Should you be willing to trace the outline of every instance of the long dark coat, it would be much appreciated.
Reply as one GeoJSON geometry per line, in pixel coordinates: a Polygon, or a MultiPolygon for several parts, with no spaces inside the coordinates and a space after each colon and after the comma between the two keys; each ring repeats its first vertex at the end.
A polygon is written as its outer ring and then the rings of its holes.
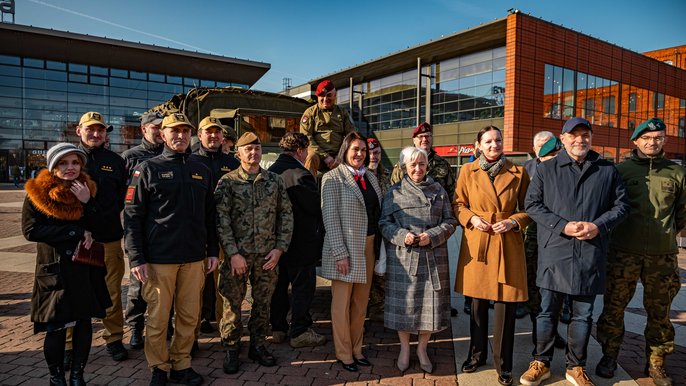
{"type": "Polygon", "coordinates": [[[386,291],[384,313],[385,327],[401,331],[415,332],[420,331],[438,331],[444,329],[449,325],[450,306],[450,296],[447,240],[455,231],[457,223],[452,211],[451,199],[439,183],[428,177],[422,190],[406,176],[400,182],[392,187],[384,197],[382,214],[379,223],[380,230],[386,242],[387,260],[387,275],[385,287],[386,291]],[[419,234],[425,232],[430,236],[431,243],[426,246],[406,247],[404,240],[408,232],[419,234]]]}
{"type": "MultiPolygon", "coordinates": [[[[71,262],[72,255],[85,230],[94,230],[98,223],[98,209],[94,199],[89,200],[87,204],[82,205],[62,182],[45,169],[36,178],[27,182],[26,187],[27,194],[22,211],[22,225],[23,233],[27,240],[37,242],[36,270],[31,303],[31,321],[41,323],[67,323],[81,319],[94,317],[101,318],[105,316],[105,310],[112,305],[106,285],[105,279],[106,269],[92,267],[71,262]]],[[[82,172],[79,180],[88,183],[92,196],[95,196],[95,183],[82,172]]]]}
{"type": "Polygon", "coordinates": [[[314,177],[298,160],[287,154],[281,154],[268,170],[280,175],[286,187],[286,190],[292,205],[294,222],[293,234],[288,249],[278,263],[294,266],[302,266],[314,264],[321,258],[324,231],[321,213],[319,188],[314,177]]]}
{"type": "Polygon", "coordinates": [[[606,274],[606,261],[609,233],[629,215],[630,204],[619,173],[613,164],[601,158],[597,152],[590,151],[581,170],[564,149],[554,158],[538,165],[528,190],[525,204],[527,213],[537,224],[538,255],[537,282],[538,287],[573,295],[594,295],[603,294],[606,274]],[[561,232],[569,221],[584,221],[593,222],[601,232],[595,238],[582,241],[565,235],[561,232]]]}

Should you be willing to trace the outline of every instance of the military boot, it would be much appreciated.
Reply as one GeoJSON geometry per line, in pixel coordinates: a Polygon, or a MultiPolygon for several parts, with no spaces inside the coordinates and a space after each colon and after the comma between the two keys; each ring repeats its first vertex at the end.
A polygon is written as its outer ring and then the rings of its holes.
{"type": "Polygon", "coordinates": [[[232,348],[227,350],[227,352],[223,362],[223,371],[227,374],[234,374],[238,372],[240,363],[239,358],[239,352],[238,348],[232,348]]]}
{"type": "Polygon", "coordinates": [[[50,386],[68,386],[65,378],[65,373],[63,369],[62,365],[55,365],[49,366],[50,378],[50,386]]]}
{"type": "Polygon", "coordinates": [[[70,376],[69,386],[85,386],[86,384],[84,377],[84,370],[86,365],[86,361],[75,357],[72,366],[70,376]]]}
{"type": "Polygon", "coordinates": [[[656,386],[673,386],[672,380],[666,373],[663,363],[651,363],[650,361],[646,364],[645,373],[646,375],[650,376],[656,386]]]}
{"type": "Polygon", "coordinates": [[[251,343],[249,349],[248,357],[253,360],[258,362],[261,366],[270,367],[276,365],[276,360],[272,354],[262,345],[256,346],[251,343]]]}
{"type": "Polygon", "coordinates": [[[595,374],[603,378],[610,378],[614,377],[614,374],[617,367],[617,363],[615,359],[608,356],[604,355],[601,359],[597,366],[595,370],[595,374]]]}

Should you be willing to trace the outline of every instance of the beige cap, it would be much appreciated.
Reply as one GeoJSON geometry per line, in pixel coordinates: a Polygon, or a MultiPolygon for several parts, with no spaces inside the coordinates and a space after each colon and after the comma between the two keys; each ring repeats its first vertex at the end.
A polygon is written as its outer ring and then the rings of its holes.
{"type": "Polygon", "coordinates": [[[208,129],[212,127],[216,127],[223,131],[224,132],[226,132],[226,129],[224,125],[222,125],[219,119],[215,117],[208,116],[203,119],[199,124],[198,131],[208,129]]]}
{"type": "Polygon", "coordinates": [[[194,128],[194,127],[185,115],[180,113],[173,113],[168,115],[163,119],[162,124],[162,128],[169,127],[174,127],[184,125],[194,128]]]}
{"type": "Polygon", "coordinates": [[[101,114],[97,112],[87,112],[82,115],[79,121],[79,126],[86,127],[91,126],[96,124],[105,127],[107,132],[111,132],[113,129],[113,127],[106,124],[101,114]]]}

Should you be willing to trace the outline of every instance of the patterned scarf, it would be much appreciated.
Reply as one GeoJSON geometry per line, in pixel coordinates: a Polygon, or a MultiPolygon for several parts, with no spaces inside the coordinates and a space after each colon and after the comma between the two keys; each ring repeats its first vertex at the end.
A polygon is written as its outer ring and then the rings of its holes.
{"type": "Polygon", "coordinates": [[[502,168],[505,164],[506,158],[503,153],[498,160],[491,162],[490,163],[482,153],[479,158],[479,165],[482,170],[486,172],[491,182],[494,182],[495,177],[497,176],[502,168]]]}

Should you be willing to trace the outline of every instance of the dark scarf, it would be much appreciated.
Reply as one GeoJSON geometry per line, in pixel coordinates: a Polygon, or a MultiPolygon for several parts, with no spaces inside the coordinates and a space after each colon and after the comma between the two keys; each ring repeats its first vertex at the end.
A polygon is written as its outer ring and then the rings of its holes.
{"type": "Polygon", "coordinates": [[[495,178],[499,173],[504,166],[506,162],[506,158],[504,154],[501,155],[499,159],[495,161],[489,162],[483,154],[479,158],[479,166],[482,170],[486,172],[491,182],[493,183],[495,178]]]}

